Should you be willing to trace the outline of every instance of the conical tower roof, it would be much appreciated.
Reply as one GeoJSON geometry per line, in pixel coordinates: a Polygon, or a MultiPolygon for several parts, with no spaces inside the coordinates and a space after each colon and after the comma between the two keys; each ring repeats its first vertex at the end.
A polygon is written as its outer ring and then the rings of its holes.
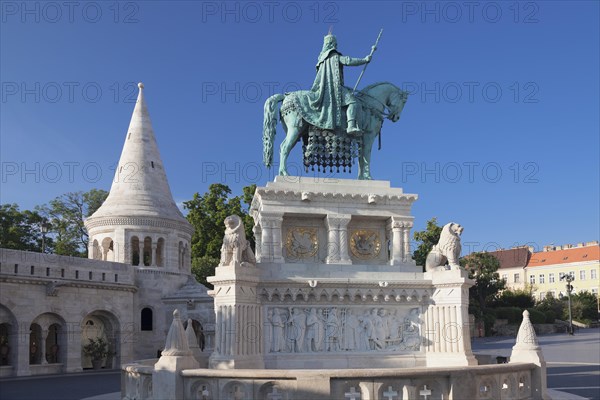
{"type": "Polygon", "coordinates": [[[128,130],[123,148],[109,195],[100,208],[89,218],[87,222],[97,221],[109,217],[153,217],[187,223],[173,199],[158,148],[143,93],[144,84],[138,83],[139,93],[128,130]]]}

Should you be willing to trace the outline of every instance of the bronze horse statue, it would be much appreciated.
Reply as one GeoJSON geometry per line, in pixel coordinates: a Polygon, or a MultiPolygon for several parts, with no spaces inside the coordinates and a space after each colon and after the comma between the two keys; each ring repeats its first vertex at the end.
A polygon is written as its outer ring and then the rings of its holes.
{"type": "MultiPolygon", "coordinates": [[[[322,140],[320,150],[330,153],[313,157],[312,164],[319,166],[327,165],[339,168],[340,164],[351,165],[351,158],[358,157],[359,166],[358,179],[363,180],[371,180],[370,166],[372,146],[376,138],[380,133],[384,118],[397,122],[407,100],[408,93],[387,82],[381,82],[370,85],[355,94],[360,105],[359,122],[361,132],[358,138],[346,133],[344,125],[335,131],[326,131],[325,136],[329,136],[326,143],[322,140]],[[356,144],[351,152],[351,142],[356,144]]],[[[280,146],[279,175],[288,175],[287,166],[287,158],[294,147],[302,138],[306,147],[309,140],[309,131],[316,130],[303,117],[294,100],[294,96],[304,96],[307,91],[297,91],[284,94],[276,94],[267,99],[264,106],[263,143],[263,160],[266,167],[271,167],[273,163],[273,148],[277,122],[277,104],[283,102],[278,113],[287,136],[280,146]]],[[[308,168],[307,154],[305,151],[304,158],[305,164],[308,168]]]]}

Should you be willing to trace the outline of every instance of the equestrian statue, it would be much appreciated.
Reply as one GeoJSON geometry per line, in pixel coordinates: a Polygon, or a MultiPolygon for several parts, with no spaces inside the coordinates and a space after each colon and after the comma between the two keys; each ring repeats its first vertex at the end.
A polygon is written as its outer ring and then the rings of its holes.
{"type": "Polygon", "coordinates": [[[356,157],[358,160],[358,179],[365,180],[372,179],[370,171],[371,152],[374,141],[380,135],[384,117],[394,122],[398,121],[409,94],[389,82],[383,82],[372,84],[357,92],[356,89],[376,48],[381,36],[381,31],[369,55],[364,58],[355,58],[342,55],[337,49],[337,39],[331,32],[325,36],[322,50],[318,57],[316,66],[317,74],[311,89],[274,95],[267,99],[264,106],[263,145],[263,161],[267,167],[273,166],[273,148],[279,110],[279,117],[286,132],[286,137],[280,147],[279,175],[288,175],[287,166],[287,159],[294,146],[302,139],[303,145],[303,160],[306,170],[310,168],[325,171],[350,171],[356,157]],[[344,86],[343,66],[364,66],[354,89],[344,86]],[[278,103],[282,103],[278,111],[278,103]]]}

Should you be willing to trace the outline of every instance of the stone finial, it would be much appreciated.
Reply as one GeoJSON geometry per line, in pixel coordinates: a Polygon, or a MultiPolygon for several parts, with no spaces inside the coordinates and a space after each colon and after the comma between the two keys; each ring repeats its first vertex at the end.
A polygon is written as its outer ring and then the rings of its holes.
{"type": "Polygon", "coordinates": [[[161,354],[163,356],[178,356],[191,355],[192,353],[190,350],[185,330],[181,321],[179,312],[176,308],[173,313],[173,320],[168,333],[164,349],[161,354]]]}
{"type": "Polygon", "coordinates": [[[192,320],[188,317],[187,323],[187,327],[185,330],[185,332],[187,339],[188,344],[190,349],[199,348],[198,343],[195,332],[193,328],[192,320]]]}
{"type": "Polygon", "coordinates": [[[512,350],[537,350],[540,348],[538,342],[536,334],[533,325],[530,320],[529,313],[526,309],[523,313],[523,320],[519,328],[518,333],[516,339],[516,343],[512,350]]]}
{"type": "Polygon", "coordinates": [[[523,320],[519,328],[515,346],[513,347],[510,359],[510,363],[534,363],[537,367],[532,372],[531,382],[532,396],[531,398],[535,400],[549,400],[547,392],[547,384],[546,365],[541,348],[539,345],[534,329],[529,317],[529,313],[526,309],[523,313],[523,320]]]}
{"type": "Polygon", "coordinates": [[[138,88],[141,89],[143,89],[144,88],[144,84],[141,82],[138,83],[138,88]]]}

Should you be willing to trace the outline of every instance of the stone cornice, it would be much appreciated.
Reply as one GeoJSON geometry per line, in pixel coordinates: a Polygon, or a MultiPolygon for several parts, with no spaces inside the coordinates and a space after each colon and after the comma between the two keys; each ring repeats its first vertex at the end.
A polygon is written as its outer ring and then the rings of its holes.
{"type": "Polygon", "coordinates": [[[259,204],[265,201],[291,201],[306,202],[307,197],[312,201],[341,204],[350,204],[355,205],[358,203],[370,204],[377,203],[384,203],[390,205],[410,206],[419,197],[415,194],[409,194],[389,195],[362,193],[364,194],[350,193],[318,192],[309,192],[298,190],[284,190],[261,187],[256,190],[254,200],[250,209],[259,209],[259,204]]]}
{"type": "Polygon", "coordinates": [[[106,217],[88,218],[85,222],[86,228],[90,230],[101,227],[123,225],[140,226],[144,226],[160,228],[164,228],[184,231],[187,234],[192,235],[195,229],[186,220],[179,221],[157,217],[143,217],[131,216],[127,217],[123,216],[116,216],[114,217],[106,217]]]}
{"type": "Polygon", "coordinates": [[[23,284],[41,285],[45,286],[56,281],[60,283],[59,289],[66,287],[87,288],[111,290],[121,291],[125,291],[134,293],[138,290],[136,286],[115,283],[113,284],[100,282],[76,280],[68,280],[64,279],[58,280],[35,278],[28,278],[20,276],[13,276],[4,274],[0,274],[0,282],[23,284]]]}

